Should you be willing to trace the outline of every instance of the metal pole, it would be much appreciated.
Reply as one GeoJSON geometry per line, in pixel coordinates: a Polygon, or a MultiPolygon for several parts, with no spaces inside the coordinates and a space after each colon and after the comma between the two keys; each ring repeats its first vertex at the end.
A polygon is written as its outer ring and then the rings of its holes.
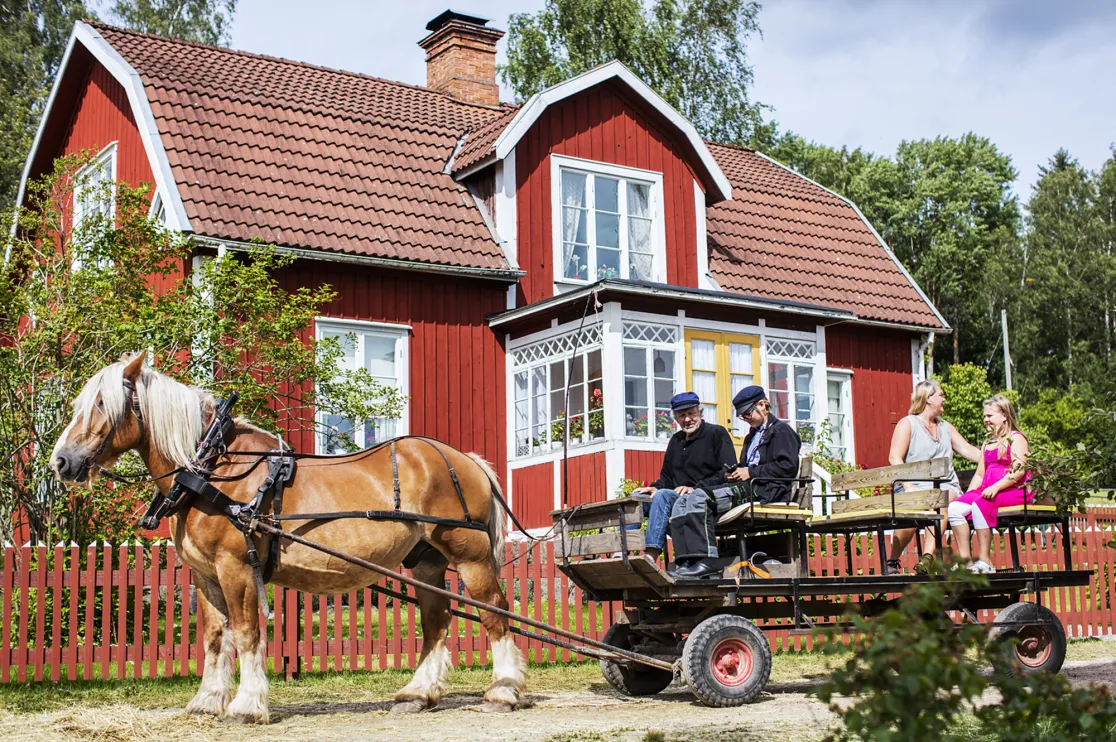
{"type": "Polygon", "coordinates": [[[1007,315],[1006,308],[1001,309],[1001,319],[1003,339],[1004,359],[1005,367],[1006,387],[1009,392],[1013,389],[1011,363],[1009,347],[1007,315]]]}
{"type": "Polygon", "coordinates": [[[631,661],[664,670],[673,671],[673,665],[667,662],[590,639],[471,598],[414,579],[366,560],[345,553],[285,530],[279,529],[259,521],[253,524],[256,529],[274,536],[291,540],[374,572],[417,589],[424,590],[434,594],[565,638],[577,641],[631,661]]]}

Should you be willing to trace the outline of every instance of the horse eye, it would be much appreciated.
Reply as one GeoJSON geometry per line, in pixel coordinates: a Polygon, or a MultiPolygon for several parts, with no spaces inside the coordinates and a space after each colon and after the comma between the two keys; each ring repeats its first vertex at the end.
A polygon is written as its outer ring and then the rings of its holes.
{"type": "Polygon", "coordinates": [[[103,409],[104,407],[104,401],[99,399],[96,405],[98,409],[103,409]]]}

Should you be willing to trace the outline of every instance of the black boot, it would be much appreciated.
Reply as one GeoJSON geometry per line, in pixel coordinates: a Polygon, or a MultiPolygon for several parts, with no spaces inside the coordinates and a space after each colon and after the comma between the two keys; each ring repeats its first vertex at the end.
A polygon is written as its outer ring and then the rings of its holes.
{"type": "Polygon", "coordinates": [[[709,558],[692,560],[680,567],[670,574],[677,579],[700,579],[715,576],[720,576],[723,570],[717,565],[716,560],[709,558]]]}

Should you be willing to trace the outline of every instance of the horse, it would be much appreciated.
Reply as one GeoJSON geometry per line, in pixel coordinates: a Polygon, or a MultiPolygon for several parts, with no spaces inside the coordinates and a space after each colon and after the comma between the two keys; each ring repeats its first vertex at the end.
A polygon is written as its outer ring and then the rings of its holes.
{"type": "MultiPolygon", "coordinates": [[[[446,462],[454,467],[468,513],[485,528],[453,527],[421,521],[367,520],[286,520],[291,531],[394,571],[410,553],[420,555],[411,574],[424,583],[444,588],[446,569],[452,564],[472,597],[506,611],[508,604],[498,578],[507,525],[496,474],[481,457],[428,439],[400,438],[395,444],[401,510],[438,518],[462,519],[462,502],[446,462]]],[[[215,399],[207,392],[178,382],[144,364],[145,352],[106,366],[89,379],[74,402],[73,416],[52,450],[51,469],[66,483],[84,483],[108,469],[127,451],[137,451],[163,496],[169,492],[175,470],[192,468],[195,452],[216,411],[215,399]]],[[[185,710],[244,722],[269,723],[268,688],[259,621],[257,575],[250,563],[245,536],[219,509],[196,497],[167,520],[177,552],[194,573],[199,611],[205,618],[205,659],[200,688],[185,710]],[[240,657],[240,685],[232,697],[234,646],[240,657]]],[[[395,508],[391,453],[383,447],[353,454],[301,459],[283,498],[283,515],[395,508]]],[[[449,599],[418,589],[423,642],[419,664],[409,682],[395,694],[392,713],[415,712],[434,708],[444,694],[451,665],[445,641],[451,618],[449,599]]],[[[315,593],[349,592],[375,583],[380,575],[305,546],[281,539],[279,560],[270,581],[285,588],[315,593]]],[[[259,457],[230,455],[238,451],[266,451],[279,447],[279,437],[238,418],[226,441],[228,451],[218,461],[214,485],[235,502],[249,503],[267,474],[267,466],[250,467],[259,457]]],[[[481,711],[511,711],[519,705],[527,680],[526,664],[503,617],[481,610],[480,617],[492,643],[493,673],[481,711]]],[[[253,534],[258,554],[268,554],[269,536],[253,534]]],[[[270,513],[270,494],[264,501],[262,512],[270,513]]]]}

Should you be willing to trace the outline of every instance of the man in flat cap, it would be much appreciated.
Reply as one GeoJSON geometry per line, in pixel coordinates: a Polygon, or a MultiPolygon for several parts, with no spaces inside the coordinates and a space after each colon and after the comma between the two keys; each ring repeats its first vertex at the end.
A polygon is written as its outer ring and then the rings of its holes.
{"type": "Polygon", "coordinates": [[[770,405],[761,386],[749,386],[740,391],[732,400],[737,416],[752,428],[746,437],[737,467],[709,486],[679,497],[672,510],[670,525],[676,563],[680,565],[672,574],[684,578],[700,578],[722,573],[716,561],[718,554],[715,537],[716,518],[738,503],[745,502],[773,503],[790,501],[791,481],[770,481],[771,479],[790,480],[798,476],[801,441],[796,430],[770,413],[770,405]]]}
{"type": "Polygon", "coordinates": [[[671,438],[668,444],[659,478],[648,486],[636,489],[632,494],[652,494],[649,506],[645,553],[657,559],[663,550],[673,507],[680,496],[687,495],[698,489],[724,483],[725,468],[735,463],[735,451],[729,432],[724,427],[703,421],[703,410],[698,395],[692,392],[681,392],[671,399],[672,414],[679,429],[671,438]]]}
{"type": "Polygon", "coordinates": [[[750,430],[745,439],[737,469],[727,475],[728,482],[744,482],[748,496],[743,499],[763,503],[786,502],[790,500],[792,486],[790,481],[762,481],[756,485],[749,480],[790,480],[798,476],[801,439],[793,427],[773,415],[770,410],[770,404],[762,386],[749,386],[739,391],[732,401],[738,418],[749,424],[750,430]]]}

